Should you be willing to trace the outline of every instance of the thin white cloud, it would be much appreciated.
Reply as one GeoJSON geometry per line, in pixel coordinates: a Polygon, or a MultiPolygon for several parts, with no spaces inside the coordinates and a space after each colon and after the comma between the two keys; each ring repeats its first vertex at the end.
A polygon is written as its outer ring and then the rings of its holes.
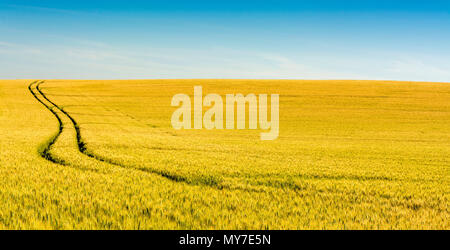
{"type": "Polygon", "coordinates": [[[4,42],[0,41],[0,53],[3,54],[10,54],[15,55],[13,54],[28,55],[35,56],[43,53],[42,50],[36,47],[19,44],[4,42]]]}
{"type": "Polygon", "coordinates": [[[10,4],[6,4],[8,5],[4,5],[4,6],[17,9],[25,9],[41,11],[52,12],[64,14],[71,14],[75,15],[76,14],[85,14],[89,12],[76,11],[72,10],[54,8],[44,7],[29,5],[22,5],[10,4]]]}
{"type": "Polygon", "coordinates": [[[398,75],[404,76],[407,75],[412,78],[423,79],[435,79],[441,81],[450,81],[450,65],[444,65],[438,66],[434,64],[428,63],[418,59],[407,59],[403,60],[396,60],[392,62],[388,71],[398,75]]]}
{"type": "Polygon", "coordinates": [[[397,56],[398,59],[388,61],[377,58],[367,58],[362,62],[356,58],[324,57],[312,58],[297,54],[285,55],[280,53],[255,51],[247,50],[243,51],[221,47],[216,47],[197,49],[165,48],[153,48],[149,47],[141,48],[117,47],[104,43],[96,43],[95,41],[75,42],[76,37],[72,43],[64,45],[32,45],[18,44],[6,41],[0,41],[0,54],[4,55],[0,60],[0,65],[7,65],[0,68],[0,78],[41,78],[118,79],[154,78],[244,78],[267,79],[356,79],[450,81],[450,69],[449,64],[397,56]],[[91,43],[99,46],[90,46],[91,43]]]}

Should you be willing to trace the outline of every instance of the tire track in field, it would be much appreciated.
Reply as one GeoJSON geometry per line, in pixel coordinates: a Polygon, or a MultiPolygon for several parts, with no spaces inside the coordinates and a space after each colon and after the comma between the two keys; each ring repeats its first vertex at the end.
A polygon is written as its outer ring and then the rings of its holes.
{"type": "MultiPolygon", "coordinates": [[[[113,165],[119,167],[127,169],[133,169],[145,172],[150,173],[156,174],[172,181],[179,182],[183,182],[187,184],[194,185],[202,185],[209,186],[214,188],[221,189],[226,188],[219,184],[221,183],[207,175],[206,178],[193,181],[187,178],[178,175],[174,175],[166,172],[160,171],[153,169],[141,168],[143,167],[127,166],[108,158],[106,158],[88,151],[86,144],[81,134],[81,130],[79,125],[75,119],[66,111],[61,107],[54,102],[49,99],[43,92],[40,87],[40,85],[45,82],[43,80],[36,85],[36,89],[42,97],[65,115],[71,121],[76,133],[76,138],[79,152],[93,159],[113,165]]],[[[45,106],[50,109],[47,105],[45,106]]]]}
{"type": "Polygon", "coordinates": [[[45,142],[39,146],[38,152],[41,157],[54,163],[62,165],[69,165],[63,160],[59,159],[51,154],[50,151],[53,145],[57,140],[63,131],[64,128],[63,123],[61,118],[53,108],[47,105],[44,101],[39,98],[37,93],[33,91],[33,87],[37,88],[38,85],[43,82],[41,82],[35,81],[30,84],[29,83],[28,89],[35,99],[40,103],[54,115],[58,122],[58,131],[45,142]]]}
{"type": "Polygon", "coordinates": [[[51,161],[62,165],[71,166],[70,164],[58,159],[50,154],[51,147],[56,141],[64,129],[61,117],[57,113],[53,108],[57,109],[61,112],[71,121],[76,133],[76,138],[77,148],[79,152],[92,159],[125,169],[131,169],[144,172],[145,173],[156,174],[167,179],[172,181],[185,183],[191,185],[208,186],[215,189],[240,190],[252,192],[264,192],[266,191],[256,188],[262,186],[266,188],[274,188],[278,190],[280,188],[288,188],[296,191],[298,188],[287,183],[282,183],[280,187],[270,185],[258,184],[254,186],[251,184],[245,187],[222,184],[220,180],[218,180],[211,176],[201,176],[198,180],[194,180],[181,176],[172,174],[155,169],[151,169],[135,166],[129,166],[111,159],[89,152],[85,142],[82,137],[80,127],[76,120],[66,111],[48,98],[41,89],[40,86],[45,81],[37,82],[37,81],[30,84],[29,89],[35,98],[51,111],[58,120],[60,127],[58,133],[50,139],[45,145],[44,149],[40,153],[42,157],[51,161]],[[39,95],[46,101],[53,105],[55,107],[51,107],[43,102],[32,89],[32,84],[36,84],[36,89],[39,95]]]}
{"type": "MultiPolygon", "coordinates": [[[[172,174],[159,170],[140,167],[131,165],[127,165],[109,158],[90,152],[89,151],[85,142],[81,134],[81,129],[79,123],[63,108],[50,100],[39,86],[45,81],[42,81],[37,84],[36,89],[42,97],[69,118],[76,132],[76,139],[78,147],[78,151],[92,159],[125,169],[132,169],[146,173],[155,174],[172,181],[185,183],[191,185],[208,186],[215,189],[240,190],[252,192],[265,192],[257,188],[262,186],[266,188],[274,188],[278,190],[281,188],[287,188],[293,190],[299,189],[297,186],[290,183],[283,182],[276,185],[272,185],[249,183],[251,185],[246,187],[223,184],[220,179],[217,179],[212,176],[200,176],[193,180],[185,177],[174,174],[172,174]]],[[[342,178],[330,177],[319,177],[311,176],[310,179],[340,179],[342,178]]],[[[380,178],[376,178],[373,180],[377,180],[380,178]]]]}
{"type": "Polygon", "coordinates": [[[78,148],[80,152],[90,157],[93,157],[86,152],[86,147],[84,142],[82,139],[79,125],[78,124],[71,115],[70,115],[61,107],[60,107],[52,101],[46,97],[46,96],[42,91],[40,88],[40,84],[44,83],[44,81],[40,81],[36,86],[37,91],[38,91],[43,98],[50,103],[56,108],[59,110],[70,119],[73,125],[76,132],[76,136],[78,148]]]}
{"type": "Polygon", "coordinates": [[[53,114],[53,116],[57,119],[58,123],[58,129],[56,133],[49,138],[49,139],[38,146],[38,154],[43,158],[55,164],[73,168],[85,171],[98,172],[97,170],[84,168],[76,164],[69,162],[58,157],[51,153],[53,147],[60,137],[65,130],[65,123],[61,115],[55,109],[59,110],[65,114],[63,111],[47,98],[44,95],[38,88],[40,84],[44,83],[44,81],[34,81],[28,85],[28,89],[34,98],[53,114]],[[47,104],[50,103],[51,105],[47,104]]]}

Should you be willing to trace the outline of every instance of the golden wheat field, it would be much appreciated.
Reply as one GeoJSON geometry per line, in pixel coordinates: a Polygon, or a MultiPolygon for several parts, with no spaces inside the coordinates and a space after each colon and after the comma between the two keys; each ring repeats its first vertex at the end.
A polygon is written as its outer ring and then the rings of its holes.
{"type": "Polygon", "coordinates": [[[450,83],[370,81],[230,80],[143,80],[99,81],[63,80],[0,80],[0,229],[450,229],[450,83]],[[270,141],[260,140],[260,130],[172,129],[171,116],[176,108],[171,106],[171,98],[180,92],[192,95],[195,85],[202,85],[204,93],[217,93],[221,95],[232,93],[279,93],[280,130],[278,139],[270,141]]]}

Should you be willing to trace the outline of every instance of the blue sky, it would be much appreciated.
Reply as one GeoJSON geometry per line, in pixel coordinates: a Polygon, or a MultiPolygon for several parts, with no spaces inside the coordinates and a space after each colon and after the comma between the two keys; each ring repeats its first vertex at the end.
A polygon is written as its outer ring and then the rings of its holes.
{"type": "Polygon", "coordinates": [[[450,1],[371,1],[333,1],[329,0],[303,1],[136,1],[45,1],[0,0],[0,79],[133,79],[188,78],[245,78],[268,79],[382,79],[450,82],[450,1]]]}

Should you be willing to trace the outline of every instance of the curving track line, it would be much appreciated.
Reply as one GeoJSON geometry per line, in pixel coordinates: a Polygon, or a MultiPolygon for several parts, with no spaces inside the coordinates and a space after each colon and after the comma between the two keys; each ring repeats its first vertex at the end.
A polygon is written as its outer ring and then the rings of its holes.
{"type": "Polygon", "coordinates": [[[39,93],[44,99],[50,103],[56,108],[59,110],[70,119],[76,132],[76,136],[78,148],[80,152],[92,158],[94,158],[94,156],[88,153],[87,150],[86,145],[83,140],[81,136],[81,133],[79,125],[73,117],[61,107],[59,106],[48,98],[47,97],[42,91],[40,88],[40,84],[44,83],[44,81],[40,81],[36,86],[36,88],[39,93]]]}
{"type": "Polygon", "coordinates": [[[58,129],[57,133],[52,136],[45,142],[41,145],[40,144],[38,152],[40,156],[54,163],[62,165],[66,165],[68,164],[64,161],[54,156],[50,153],[51,148],[63,131],[64,127],[63,128],[63,123],[61,118],[53,108],[48,105],[42,100],[38,96],[38,95],[33,89],[33,87],[37,89],[37,85],[38,85],[43,82],[33,81],[28,87],[28,89],[35,99],[39,102],[54,115],[58,122],[58,129]]]}
{"type": "MultiPolygon", "coordinates": [[[[185,183],[189,185],[193,185],[208,186],[220,190],[224,189],[233,190],[243,190],[251,192],[263,192],[257,189],[247,187],[233,186],[223,185],[220,181],[213,179],[209,178],[209,176],[205,176],[205,178],[201,178],[196,180],[192,180],[182,176],[172,174],[162,171],[155,169],[151,169],[134,166],[128,166],[110,159],[93,153],[89,151],[85,142],[82,137],[81,132],[80,126],[77,122],[69,113],[59,106],[54,102],[49,99],[41,89],[40,86],[45,81],[42,81],[36,84],[36,90],[44,100],[48,102],[65,115],[71,122],[75,130],[76,134],[76,139],[78,147],[78,151],[92,159],[125,169],[132,169],[146,173],[155,174],[165,178],[172,181],[185,183]]],[[[40,102],[44,104],[57,118],[60,123],[60,131],[57,135],[52,144],[56,141],[57,138],[62,131],[62,120],[54,110],[50,107],[45,104],[37,98],[40,102]]],[[[47,148],[47,153],[50,149],[51,145],[47,148]]],[[[35,96],[35,94],[30,90],[35,96]]]]}
{"type": "MultiPolygon", "coordinates": [[[[172,181],[179,182],[183,182],[187,184],[194,185],[204,185],[209,186],[214,188],[223,189],[224,187],[214,180],[207,178],[204,180],[196,181],[192,181],[182,176],[175,175],[161,171],[153,169],[143,168],[132,166],[126,166],[111,159],[100,156],[88,151],[88,150],[81,134],[81,130],[79,125],[75,119],[66,111],[48,98],[43,92],[40,87],[40,85],[45,82],[43,80],[36,85],[36,89],[41,96],[47,101],[69,118],[76,132],[76,138],[79,152],[93,159],[123,168],[129,169],[133,169],[145,172],[159,175],[172,181]]],[[[46,104],[47,109],[48,108],[46,104]]]]}
{"type": "Polygon", "coordinates": [[[235,189],[253,192],[261,192],[261,190],[245,187],[223,185],[220,181],[212,180],[205,176],[207,178],[194,181],[182,176],[175,175],[155,169],[151,169],[134,166],[128,166],[105,157],[93,153],[89,151],[82,137],[80,127],[76,120],[66,111],[48,98],[41,89],[40,86],[45,81],[33,81],[28,87],[29,91],[34,97],[37,100],[54,115],[58,122],[59,126],[57,133],[50,138],[39,147],[39,154],[44,158],[54,163],[66,166],[73,166],[73,165],[52,155],[50,151],[53,145],[64,130],[63,120],[58,112],[54,110],[55,108],[67,117],[71,122],[75,130],[77,146],[79,152],[95,160],[126,169],[132,169],[146,173],[155,174],[175,182],[182,182],[191,185],[200,185],[207,186],[218,189],[224,189],[235,190],[235,189]],[[48,105],[46,102],[50,103],[52,105],[48,105]]]}
{"type": "MultiPolygon", "coordinates": [[[[78,151],[88,157],[101,162],[126,169],[131,169],[143,172],[144,173],[155,174],[172,181],[183,183],[190,185],[208,186],[209,187],[221,190],[225,189],[230,190],[242,190],[250,192],[263,192],[263,190],[251,187],[231,186],[222,184],[220,180],[211,179],[208,175],[204,178],[200,178],[196,180],[192,180],[182,176],[172,174],[156,169],[151,169],[135,166],[125,165],[108,158],[95,154],[89,151],[85,142],[81,134],[81,130],[80,126],[74,118],[65,110],[47,97],[40,87],[40,86],[44,81],[34,82],[29,86],[30,91],[36,99],[40,102],[55,115],[60,125],[59,132],[51,139],[43,153],[43,157],[57,163],[70,166],[71,164],[58,160],[49,153],[51,147],[57,139],[64,129],[62,119],[53,108],[56,108],[70,120],[76,132],[76,139],[78,151]],[[35,84],[37,93],[32,91],[31,85],[35,84]],[[51,107],[43,102],[45,101],[54,106],[51,107]],[[44,99],[42,100],[37,97],[38,94],[44,99]]],[[[268,188],[272,188],[271,187],[263,185],[268,188]]]]}

